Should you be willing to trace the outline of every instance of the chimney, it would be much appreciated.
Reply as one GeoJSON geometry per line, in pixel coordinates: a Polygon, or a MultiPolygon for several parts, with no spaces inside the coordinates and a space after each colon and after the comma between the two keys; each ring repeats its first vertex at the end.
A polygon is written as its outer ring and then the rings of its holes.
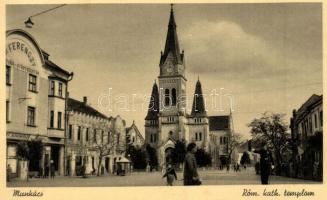
{"type": "Polygon", "coordinates": [[[83,103],[86,104],[87,104],[87,97],[85,95],[83,98],[83,103]]]}

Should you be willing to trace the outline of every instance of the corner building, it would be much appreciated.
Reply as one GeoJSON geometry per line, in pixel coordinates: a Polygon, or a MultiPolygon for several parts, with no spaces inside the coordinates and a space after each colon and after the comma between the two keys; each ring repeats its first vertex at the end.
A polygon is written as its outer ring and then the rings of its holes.
{"type": "Polygon", "coordinates": [[[65,133],[64,129],[65,115],[65,101],[68,84],[71,74],[54,63],[49,58],[49,54],[42,50],[35,39],[30,34],[23,30],[18,29],[14,30],[10,30],[6,32],[6,116],[7,162],[11,167],[13,175],[18,175],[19,167],[20,163],[16,153],[18,142],[34,139],[41,139],[44,145],[41,160],[30,160],[29,171],[37,173],[42,167],[43,169],[53,160],[56,172],[59,176],[64,174],[64,147],[65,133]]]}

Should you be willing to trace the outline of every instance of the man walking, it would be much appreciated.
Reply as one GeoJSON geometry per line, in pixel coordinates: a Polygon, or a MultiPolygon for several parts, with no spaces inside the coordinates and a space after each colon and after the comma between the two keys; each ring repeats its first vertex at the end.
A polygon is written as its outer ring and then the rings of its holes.
{"type": "Polygon", "coordinates": [[[262,148],[259,150],[255,150],[252,152],[260,154],[260,166],[261,182],[263,185],[267,185],[268,184],[269,176],[273,167],[273,162],[272,153],[268,150],[267,145],[264,141],[262,144],[262,148]]]}

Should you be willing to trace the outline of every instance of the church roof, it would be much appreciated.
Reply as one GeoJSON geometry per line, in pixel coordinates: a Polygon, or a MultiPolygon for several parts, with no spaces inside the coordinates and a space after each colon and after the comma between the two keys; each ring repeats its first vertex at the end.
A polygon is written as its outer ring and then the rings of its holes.
{"type": "Polygon", "coordinates": [[[143,143],[144,141],[144,139],[142,135],[139,130],[135,124],[134,120],[133,123],[130,127],[126,128],[126,132],[128,136],[130,131],[130,130],[134,129],[137,135],[142,141],[143,143]]]}
{"type": "Polygon", "coordinates": [[[203,96],[201,84],[199,80],[198,80],[196,84],[192,107],[191,116],[200,117],[207,116],[207,114],[205,108],[205,104],[203,96]]]}
{"type": "Polygon", "coordinates": [[[154,83],[152,90],[151,96],[149,104],[148,111],[147,115],[145,119],[148,120],[154,120],[158,119],[159,107],[159,94],[158,87],[156,83],[154,83]]]}
{"type": "Polygon", "coordinates": [[[83,102],[70,98],[68,98],[67,105],[69,110],[85,114],[92,116],[101,118],[106,119],[110,119],[107,116],[101,113],[92,107],[83,102]]]}
{"type": "Polygon", "coordinates": [[[226,130],[230,129],[229,123],[230,121],[230,116],[228,115],[224,116],[209,116],[209,131],[213,131],[226,130]]]}
{"type": "Polygon", "coordinates": [[[176,26],[177,28],[175,20],[174,15],[173,7],[171,7],[170,17],[169,21],[167,34],[164,52],[163,53],[161,56],[160,60],[160,64],[163,64],[165,61],[169,53],[172,53],[174,58],[174,63],[177,64],[182,64],[183,62],[183,52],[181,55],[180,51],[177,33],[176,26]]]}

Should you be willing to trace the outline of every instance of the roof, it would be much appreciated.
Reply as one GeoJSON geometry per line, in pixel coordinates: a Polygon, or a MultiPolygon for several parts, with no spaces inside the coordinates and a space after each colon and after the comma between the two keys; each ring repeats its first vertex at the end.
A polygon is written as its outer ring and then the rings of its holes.
{"type": "Polygon", "coordinates": [[[230,129],[229,123],[230,121],[230,116],[228,115],[225,116],[211,116],[207,117],[209,118],[209,131],[211,131],[226,130],[230,129]]]}
{"type": "Polygon", "coordinates": [[[70,98],[68,98],[68,100],[67,105],[68,109],[73,111],[78,112],[89,115],[96,117],[102,118],[105,119],[110,119],[107,116],[101,113],[92,107],[88,105],[83,102],[70,98]]]}
{"type": "Polygon", "coordinates": [[[145,120],[156,120],[158,119],[159,107],[159,94],[158,87],[156,83],[154,83],[152,90],[151,96],[148,108],[148,112],[146,117],[145,120]]]}
{"type": "Polygon", "coordinates": [[[48,59],[45,59],[45,64],[51,68],[51,69],[64,73],[64,74],[69,75],[70,73],[57,65],[48,59]]]}
{"type": "Polygon", "coordinates": [[[119,160],[115,162],[119,163],[130,163],[131,161],[124,157],[120,157],[120,159],[117,159],[119,160]]]}
{"type": "Polygon", "coordinates": [[[144,139],[142,135],[137,127],[134,122],[133,120],[133,124],[129,127],[126,128],[126,133],[128,134],[131,129],[134,129],[138,137],[143,141],[144,141],[144,139]]]}
{"type": "Polygon", "coordinates": [[[314,105],[320,101],[322,101],[323,97],[322,95],[318,96],[320,95],[313,94],[305,103],[303,103],[296,113],[297,116],[296,119],[297,120],[301,119],[304,114],[308,111],[311,110],[314,105]]]}
{"type": "Polygon", "coordinates": [[[170,52],[173,54],[174,58],[175,64],[182,64],[183,62],[183,52],[181,55],[179,45],[176,28],[176,24],[175,21],[173,8],[171,8],[170,16],[167,34],[165,46],[165,49],[162,55],[161,54],[160,64],[163,64],[165,61],[167,57],[170,52]]]}
{"type": "Polygon", "coordinates": [[[196,84],[195,92],[194,94],[193,103],[192,107],[191,116],[207,116],[207,114],[205,108],[204,100],[202,90],[201,84],[199,80],[198,80],[196,84]]]}

